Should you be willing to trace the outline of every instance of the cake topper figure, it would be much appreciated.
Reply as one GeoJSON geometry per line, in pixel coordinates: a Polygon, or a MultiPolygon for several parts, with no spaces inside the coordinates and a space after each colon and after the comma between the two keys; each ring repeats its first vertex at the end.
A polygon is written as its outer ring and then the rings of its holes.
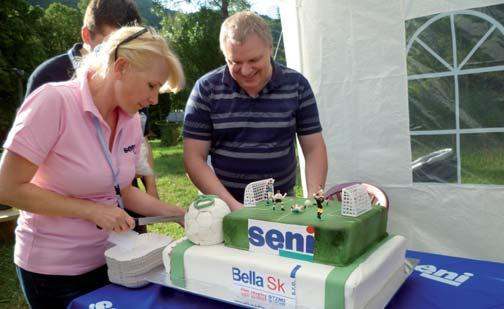
{"type": "Polygon", "coordinates": [[[295,204],[293,205],[292,205],[290,209],[292,211],[290,212],[297,213],[301,213],[305,211],[306,207],[305,205],[295,204]]]}
{"type": "Polygon", "coordinates": [[[314,206],[314,204],[312,200],[310,199],[306,199],[304,203],[305,208],[308,207],[314,206]]]}
{"type": "Polygon", "coordinates": [[[266,200],[267,205],[272,204],[274,204],[274,200],[273,195],[274,197],[273,190],[273,186],[271,185],[272,186],[268,186],[266,187],[267,197],[267,202],[266,200]]]}
{"type": "Polygon", "coordinates": [[[279,204],[280,204],[281,210],[284,211],[284,205],[283,200],[286,195],[286,193],[282,195],[278,189],[276,193],[273,197],[274,201],[273,206],[273,210],[275,210],[276,205],[279,204]]]}
{"type": "Polygon", "coordinates": [[[325,199],[324,191],[321,185],[320,188],[313,196],[317,204],[317,218],[320,219],[321,219],[324,210],[323,205],[325,199]]]}

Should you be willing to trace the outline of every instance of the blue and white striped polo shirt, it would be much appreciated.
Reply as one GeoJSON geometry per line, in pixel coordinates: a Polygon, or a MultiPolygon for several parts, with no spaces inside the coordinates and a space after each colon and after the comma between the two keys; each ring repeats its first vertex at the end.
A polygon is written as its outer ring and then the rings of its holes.
{"type": "Polygon", "coordinates": [[[212,165],[217,176],[230,193],[239,201],[243,201],[244,189],[248,183],[267,178],[275,178],[274,188],[286,193],[294,187],[296,179],[295,136],[312,134],[322,131],[319,119],[316,101],[308,81],[300,73],[272,61],[273,69],[272,78],[256,97],[249,96],[231,76],[226,65],[206,74],[197,81],[187,103],[184,120],[184,138],[211,141],[210,153],[212,165]]]}

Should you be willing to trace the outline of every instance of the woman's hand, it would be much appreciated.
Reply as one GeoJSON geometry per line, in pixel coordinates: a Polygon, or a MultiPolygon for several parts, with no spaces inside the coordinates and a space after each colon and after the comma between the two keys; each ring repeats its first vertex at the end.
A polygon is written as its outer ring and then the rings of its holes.
{"type": "Polygon", "coordinates": [[[91,221],[95,222],[96,225],[102,229],[108,232],[112,231],[117,232],[124,232],[134,228],[135,223],[133,218],[127,214],[125,210],[115,206],[97,204],[97,207],[93,211],[91,217],[91,221]]]}
{"type": "Polygon", "coordinates": [[[168,204],[169,209],[170,213],[169,215],[178,216],[183,217],[179,220],[173,221],[177,223],[182,227],[185,227],[185,219],[186,209],[182,208],[180,204],[178,203],[174,205],[170,204],[168,204]]]}

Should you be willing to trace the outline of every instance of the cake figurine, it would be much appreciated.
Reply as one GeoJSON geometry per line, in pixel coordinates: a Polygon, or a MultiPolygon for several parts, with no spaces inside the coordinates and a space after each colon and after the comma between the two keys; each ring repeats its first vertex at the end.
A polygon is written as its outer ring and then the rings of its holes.
{"type": "Polygon", "coordinates": [[[317,204],[317,218],[320,220],[324,211],[323,202],[324,204],[325,198],[324,192],[321,186],[319,190],[314,194],[313,195],[315,200],[317,204]]]}
{"type": "Polygon", "coordinates": [[[291,212],[296,213],[301,213],[305,211],[306,206],[303,204],[304,205],[297,204],[295,204],[291,206],[291,212]]]}
{"type": "Polygon", "coordinates": [[[267,199],[266,201],[267,205],[272,204],[274,204],[273,191],[273,186],[271,185],[272,186],[267,186],[266,189],[267,195],[267,199]]]}
{"type": "Polygon", "coordinates": [[[314,205],[313,201],[310,199],[306,199],[304,203],[305,208],[310,207],[314,205]]]}
{"type": "Polygon", "coordinates": [[[280,205],[282,211],[286,210],[284,208],[283,198],[284,199],[286,195],[286,193],[282,195],[278,189],[277,192],[273,197],[274,201],[273,206],[273,210],[275,210],[277,204],[281,204],[280,205]]]}

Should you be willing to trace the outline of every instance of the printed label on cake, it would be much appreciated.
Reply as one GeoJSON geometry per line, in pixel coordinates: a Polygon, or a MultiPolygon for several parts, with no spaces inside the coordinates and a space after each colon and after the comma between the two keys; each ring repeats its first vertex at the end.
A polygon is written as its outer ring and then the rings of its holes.
{"type": "Polygon", "coordinates": [[[289,273],[281,274],[281,272],[274,274],[265,273],[255,269],[251,268],[244,269],[237,266],[231,267],[231,272],[233,283],[233,292],[235,297],[235,301],[256,308],[296,308],[296,273],[301,266],[295,264],[289,273]]]}
{"type": "Polygon", "coordinates": [[[314,228],[309,226],[275,223],[250,219],[248,221],[248,229],[249,251],[277,255],[307,261],[313,261],[315,234],[314,228]]]}

